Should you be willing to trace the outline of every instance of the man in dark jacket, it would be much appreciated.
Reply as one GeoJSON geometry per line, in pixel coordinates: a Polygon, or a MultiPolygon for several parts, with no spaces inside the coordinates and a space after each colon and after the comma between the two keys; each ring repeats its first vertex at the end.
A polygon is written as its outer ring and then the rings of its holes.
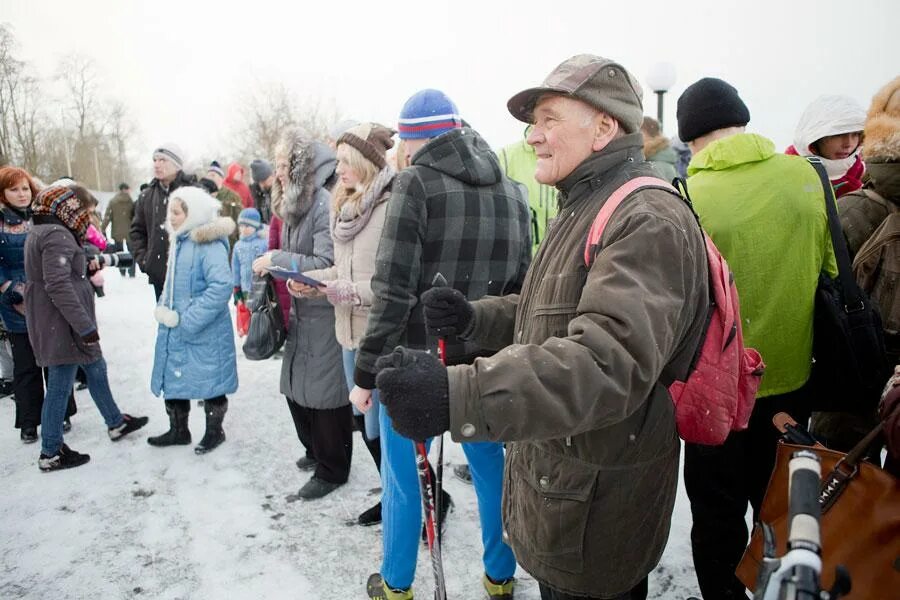
{"type": "MultiPolygon", "coordinates": [[[[402,109],[398,128],[412,166],[398,173],[393,186],[372,280],[374,299],[366,331],[358,352],[351,401],[360,409],[368,405],[375,382],[375,361],[399,343],[416,349],[435,348],[436,339],[426,337],[420,294],[432,286],[436,275],[442,274],[450,286],[472,300],[489,294],[500,296],[519,291],[530,260],[530,211],[517,185],[503,175],[496,156],[476,131],[463,127],[457,109],[447,96],[436,90],[424,90],[411,97],[402,109]]],[[[394,432],[386,415],[382,414],[383,541],[385,554],[380,572],[369,578],[369,590],[372,598],[411,598],[421,522],[421,504],[412,442],[394,432]]],[[[512,591],[515,558],[502,539],[500,504],[503,470],[503,448],[497,443],[464,444],[475,484],[484,545],[484,585],[493,598],[512,591]]],[[[453,363],[466,363],[486,352],[471,342],[447,343],[447,358],[453,363]]]]}
{"type": "Polygon", "coordinates": [[[503,349],[472,364],[445,368],[430,355],[400,347],[379,362],[378,388],[387,413],[402,435],[419,439],[449,430],[455,441],[508,440],[503,512],[505,530],[518,562],[539,581],[542,598],[647,598],[647,576],[657,564],[666,544],[678,481],[679,443],[667,381],[685,378],[702,335],[708,304],[707,260],[702,233],[688,204],[668,191],[646,187],[631,194],[613,214],[604,231],[599,248],[585,268],[585,240],[596,215],[613,191],[635,177],[655,175],[642,156],[640,84],[619,63],[592,55],[579,55],[562,62],[541,85],[516,94],[507,104],[513,116],[534,126],[528,138],[538,157],[535,179],[559,189],[559,214],[535,256],[520,294],[471,302],[455,293],[433,290],[422,297],[429,331],[439,334],[456,333],[485,347],[503,349]]]}
{"type": "MultiPolygon", "coordinates": [[[[134,216],[134,202],[130,195],[130,189],[127,183],[120,183],[118,192],[108,203],[100,229],[105,233],[108,226],[112,225],[109,234],[114,243],[114,248],[109,249],[113,251],[126,251],[126,243],[134,216]]],[[[119,271],[124,277],[126,270],[131,277],[135,277],[135,268],[133,262],[130,267],[120,267],[119,271]]]]}
{"type": "Polygon", "coordinates": [[[253,183],[249,186],[254,205],[259,212],[263,223],[268,223],[271,218],[271,210],[270,199],[271,189],[275,179],[274,171],[272,165],[267,161],[261,159],[257,159],[251,162],[250,167],[253,183]]]}
{"type": "Polygon", "coordinates": [[[148,277],[149,283],[153,285],[157,301],[161,295],[166,275],[168,255],[168,234],[165,228],[168,194],[180,186],[193,184],[195,178],[182,172],[182,154],[178,146],[168,143],[156,149],[153,154],[154,178],[149,185],[140,195],[135,205],[134,216],[130,231],[130,240],[135,261],[148,277]]]}

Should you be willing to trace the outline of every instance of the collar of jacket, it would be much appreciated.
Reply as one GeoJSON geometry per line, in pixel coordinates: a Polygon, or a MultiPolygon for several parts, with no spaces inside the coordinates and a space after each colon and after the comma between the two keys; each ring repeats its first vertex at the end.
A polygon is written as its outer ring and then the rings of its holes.
{"type": "Polygon", "coordinates": [[[30,207],[28,207],[21,209],[13,207],[5,204],[0,211],[3,215],[3,220],[10,225],[17,225],[32,218],[30,207]]]}
{"type": "Polygon", "coordinates": [[[688,167],[688,177],[704,170],[716,171],[729,169],[740,165],[763,161],[773,157],[776,152],[774,142],[758,134],[746,133],[739,133],[713,141],[693,157],[688,167]]]}
{"type": "Polygon", "coordinates": [[[603,149],[590,155],[565,178],[555,185],[560,192],[559,205],[560,209],[564,208],[571,202],[570,198],[579,196],[575,193],[576,187],[589,186],[593,191],[600,187],[605,181],[605,176],[609,171],[627,161],[642,161],[642,155],[643,141],[640,133],[633,133],[614,140],[603,149]]]}
{"type": "Polygon", "coordinates": [[[33,225],[57,225],[63,228],[72,235],[76,242],[80,245],[81,243],[78,238],[78,236],[55,215],[33,215],[33,225]]]}
{"type": "Polygon", "coordinates": [[[896,204],[900,205],[900,162],[869,162],[867,165],[872,187],[882,196],[890,200],[896,204]]]}

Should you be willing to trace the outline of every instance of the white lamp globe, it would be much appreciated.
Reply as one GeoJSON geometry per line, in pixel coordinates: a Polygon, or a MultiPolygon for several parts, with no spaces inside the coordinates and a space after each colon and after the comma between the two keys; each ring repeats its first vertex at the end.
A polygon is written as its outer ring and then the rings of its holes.
{"type": "Polygon", "coordinates": [[[666,92],[673,86],[676,80],[676,75],[675,66],[669,62],[659,62],[652,65],[647,75],[646,80],[650,88],[655,92],[666,92]]]}

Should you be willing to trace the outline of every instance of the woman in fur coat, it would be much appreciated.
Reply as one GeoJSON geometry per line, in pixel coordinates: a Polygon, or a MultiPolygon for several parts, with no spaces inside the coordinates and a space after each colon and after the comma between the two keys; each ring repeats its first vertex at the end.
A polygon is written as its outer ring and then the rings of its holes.
{"type": "MultiPolygon", "coordinates": [[[[352,415],[342,363],[342,350],[335,337],[335,310],[325,297],[292,298],[291,323],[285,345],[279,390],[286,396],[298,436],[307,453],[296,464],[302,470],[314,470],[314,475],[297,493],[298,497],[309,500],[325,496],[348,480],[352,451],[352,415]]],[[[281,248],[261,256],[254,264],[254,271],[263,272],[272,265],[303,272],[330,267],[334,261],[333,244],[329,225],[330,195],[326,186],[334,176],[336,160],[333,153],[325,144],[315,141],[303,130],[293,129],[284,134],[276,149],[276,179],[272,189],[272,205],[282,217],[281,248]]]]}
{"type": "Polygon", "coordinates": [[[168,263],[164,288],[154,315],[159,324],[151,383],[152,393],[164,396],[171,429],[147,440],[153,446],[186,445],[192,443],[188,423],[190,399],[203,399],[206,418],[206,433],[194,450],[198,455],[211,451],[225,440],[222,424],[227,408],[226,394],[234,393],[238,386],[234,337],[228,305],[232,290],[232,279],[228,256],[229,251],[228,238],[236,226],[230,218],[219,216],[220,204],[202,189],[188,186],[176,189],[169,197],[166,227],[169,232],[168,263]]]}
{"type": "MultiPolygon", "coordinates": [[[[335,309],[337,339],[343,349],[343,365],[348,387],[352,387],[356,353],[365,331],[370,308],[374,298],[370,281],[375,271],[375,257],[385,220],[387,205],[395,172],[386,159],[386,153],[393,145],[393,130],[375,123],[362,123],[347,130],[337,138],[336,147],[338,181],[333,192],[333,211],[331,221],[331,232],[334,245],[335,264],[325,269],[311,271],[306,275],[325,283],[323,291],[291,280],[287,284],[292,294],[313,297],[324,294],[335,309]]],[[[354,407],[354,420],[379,471],[381,459],[379,421],[379,406],[376,389],[364,414],[354,407]]],[[[360,525],[373,525],[381,522],[381,502],[358,515],[360,525]]]]}

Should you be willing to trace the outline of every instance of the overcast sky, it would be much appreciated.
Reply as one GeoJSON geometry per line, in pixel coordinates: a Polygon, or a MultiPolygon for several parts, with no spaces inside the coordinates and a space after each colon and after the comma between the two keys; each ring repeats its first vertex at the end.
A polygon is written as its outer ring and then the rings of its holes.
{"type": "Polygon", "coordinates": [[[673,62],[678,77],[666,100],[666,134],[675,135],[675,101],[686,86],[704,76],[719,76],[736,86],[751,111],[750,129],[773,138],[781,150],[790,143],[796,122],[806,105],[821,94],[848,94],[867,107],[873,92],[900,72],[897,25],[900,21],[900,4],[897,0],[817,1],[618,1],[405,1],[345,0],[312,2],[163,0],[0,0],[0,21],[10,23],[20,43],[19,53],[42,77],[51,75],[59,58],[75,51],[94,58],[103,76],[105,92],[126,102],[141,132],[134,148],[150,162],[151,147],[169,139],[181,145],[187,156],[212,155],[231,147],[228,137],[234,130],[241,90],[258,82],[281,82],[300,97],[335,103],[342,116],[394,125],[403,102],[417,90],[431,86],[443,90],[456,102],[462,115],[496,148],[519,139],[523,128],[506,112],[505,103],[513,93],[540,82],[555,65],[575,53],[593,53],[618,60],[645,85],[645,113],[656,115],[656,100],[644,80],[654,62],[673,62]]]}

